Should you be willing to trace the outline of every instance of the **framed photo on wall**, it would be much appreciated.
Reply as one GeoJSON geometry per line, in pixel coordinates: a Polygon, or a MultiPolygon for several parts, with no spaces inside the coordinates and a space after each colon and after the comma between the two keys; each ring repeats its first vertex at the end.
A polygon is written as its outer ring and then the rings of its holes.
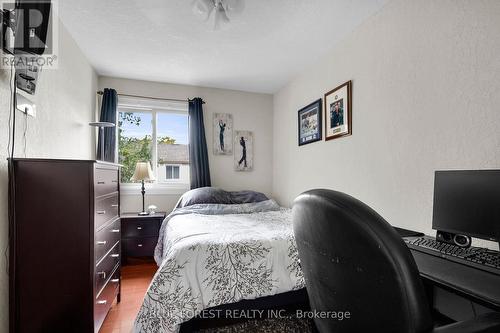
{"type": "Polygon", "coordinates": [[[235,131],[234,144],[235,148],[234,161],[234,167],[236,171],[252,171],[253,167],[253,142],[254,144],[253,133],[250,131],[235,131]]]}
{"type": "Polygon", "coordinates": [[[213,143],[214,155],[232,155],[233,151],[233,118],[232,114],[222,113],[214,113],[213,118],[213,143]]]}
{"type": "Polygon", "coordinates": [[[298,111],[298,145],[300,146],[317,141],[322,140],[322,101],[323,100],[319,99],[314,102],[306,106],[298,111]]]}
{"type": "Polygon", "coordinates": [[[325,94],[324,100],[325,114],[325,140],[329,140],[352,134],[352,118],[351,95],[352,97],[351,80],[345,83],[325,94]]]}

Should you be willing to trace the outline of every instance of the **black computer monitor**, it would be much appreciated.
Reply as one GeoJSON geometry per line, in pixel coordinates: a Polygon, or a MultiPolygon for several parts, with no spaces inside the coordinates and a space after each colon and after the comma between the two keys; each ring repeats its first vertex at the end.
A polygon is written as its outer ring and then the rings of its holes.
{"type": "Polygon", "coordinates": [[[434,185],[433,223],[432,224],[433,229],[496,241],[500,240],[500,170],[454,170],[452,171],[436,171],[434,185]]]}

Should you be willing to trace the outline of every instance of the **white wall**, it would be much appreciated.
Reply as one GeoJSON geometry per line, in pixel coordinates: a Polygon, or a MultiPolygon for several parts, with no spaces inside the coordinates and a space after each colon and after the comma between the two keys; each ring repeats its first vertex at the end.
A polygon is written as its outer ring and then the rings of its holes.
{"type": "MultiPolygon", "coordinates": [[[[25,123],[23,113],[17,112],[16,143],[16,157],[74,158],[90,159],[94,157],[93,138],[88,122],[94,119],[95,101],[95,93],[97,86],[97,76],[80,50],[62,24],[59,22],[59,69],[42,71],[39,81],[36,96],[37,118],[28,118],[26,138],[26,155],[24,151],[24,143],[23,134],[25,123]]],[[[0,123],[2,127],[0,134],[0,249],[2,253],[0,257],[0,332],[8,332],[8,279],[6,262],[3,254],[8,244],[7,187],[7,167],[8,115],[10,94],[9,89],[9,70],[0,70],[0,123]]],[[[30,203],[25,203],[28,210],[30,203]]]]}
{"type": "Polygon", "coordinates": [[[500,0],[393,0],[354,31],[325,58],[304,71],[274,96],[274,139],[273,194],[283,205],[290,205],[296,196],[307,189],[326,188],[343,191],[356,197],[368,204],[394,225],[431,233],[433,186],[433,172],[438,169],[477,168],[500,168],[500,0]],[[331,89],[348,80],[353,80],[353,135],[327,142],[322,141],[301,147],[297,147],[297,110],[315,100],[331,89]]]}
{"type": "MultiPolygon", "coordinates": [[[[228,190],[236,190],[249,189],[263,192],[269,195],[272,191],[272,141],[273,119],[272,114],[273,100],[271,95],[220,89],[142,81],[105,77],[99,77],[99,89],[108,88],[114,88],[120,93],[155,97],[181,99],[200,97],[206,102],[204,106],[204,119],[209,158],[212,186],[218,187],[228,190]],[[250,172],[236,172],[233,168],[233,156],[213,155],[212,144],[212,113],[233,113],[234,130],[249,130],[254,132],[254,170],[250,172]]],[[[150,194],[146,193],[146,205],[154,204],[164,211],[169,212],[174,206],[181,194],[179,192],[170,194],[156,194],[150,190],[150,194]]],[[[142,204],[139,195],[122,195],[121,203],[123,212],[137,211],[142,204]]]]}

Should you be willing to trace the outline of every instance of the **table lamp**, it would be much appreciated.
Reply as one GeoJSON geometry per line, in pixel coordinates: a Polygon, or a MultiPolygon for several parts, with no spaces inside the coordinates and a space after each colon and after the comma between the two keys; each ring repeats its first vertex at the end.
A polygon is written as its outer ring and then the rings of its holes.
{"type": "Polygon", "coordinates": [[[139,216],[149,215],[149,212],[146,212],[145,207],[145,190],[144,181],[154,181],[155,179],[149,162],[137,162],[136,166],[135,171],[130,181],[141,181],[142,187],[141,186],[142,202],[142,212],[138,213],[139,216]]]}

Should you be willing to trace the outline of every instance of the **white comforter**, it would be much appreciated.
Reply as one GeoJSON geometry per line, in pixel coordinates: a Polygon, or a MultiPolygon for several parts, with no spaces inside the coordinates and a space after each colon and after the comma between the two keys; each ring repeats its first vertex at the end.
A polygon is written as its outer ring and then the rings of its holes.
{"type": "Polygon", "coordinates": [[[178,332],[181,323],[190,319],[204,309],[222,304],[233,303],[245,299],[252,299],[303,288],[304,284],[303,276],[298,263],[298,256],[293,235],[290,210],[281,208],[273,201],[269,200],[261,203],[234,205],[196,205],[176,210],[166,218],[160,231],[160,239],[156,249],[155,258],[160,266],[149,287],[134,324],[134,332],[178,332]]]}

